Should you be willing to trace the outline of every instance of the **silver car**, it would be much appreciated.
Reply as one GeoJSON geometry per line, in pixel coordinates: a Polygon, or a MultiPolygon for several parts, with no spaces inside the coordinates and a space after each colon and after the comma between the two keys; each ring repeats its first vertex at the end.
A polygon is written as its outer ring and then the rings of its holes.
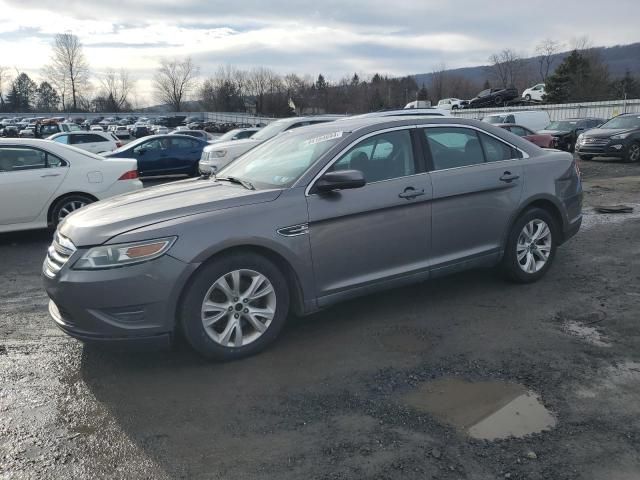
{"type": "Polygon", "coordinates": [[[544,150],[502,129],[478,121],[448,118],[361,118],[306,127],[287,132],[260,145],[212,177],[175,182],[95,203],[68,216],[60,225],[44,263],[44,283],[51,302],[48,310],[58,326],[70,335],[85,340],[169,342],[178,331],[205,357],[230,360],[258,352],[275,339],[290,313],[309,314],[339,301],[471,268],[497,266],[513,281],[525,283],[539,280],[550,268],[558,247],[580,229],[582,190],[574,159],[568,153],[544,150]]]}

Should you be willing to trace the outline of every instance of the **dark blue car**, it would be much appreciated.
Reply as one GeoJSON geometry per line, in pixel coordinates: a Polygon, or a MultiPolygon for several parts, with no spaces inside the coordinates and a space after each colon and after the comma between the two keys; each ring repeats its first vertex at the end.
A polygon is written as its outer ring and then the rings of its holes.
{"type": "Polygon", "coordinates": [[[104,155],[105,157],[132,158],[136,159],[138,163],[138,172],[141,177],[164,175],[185,174],[191,176],[198,176],[198,163],[201,157],[203,149],[208,143],[200,139],[185,135],[155,135],[141,138],[129,143],[114,151],[104,155]]]}

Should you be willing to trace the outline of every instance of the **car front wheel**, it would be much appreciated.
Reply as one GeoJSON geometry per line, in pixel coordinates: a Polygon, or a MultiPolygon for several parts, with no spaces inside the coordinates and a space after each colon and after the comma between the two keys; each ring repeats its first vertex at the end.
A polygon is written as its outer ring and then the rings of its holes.
{"type": "Polygon", "coordinates": [[[185,337],[192,347],[205,357],[217,360],[234,360],[254,354],[262,350],[275,339],[284,325],[289,309],[289,290],[285,277],[276,265],[263,256],[248,252],[231,254],[214,260],[196,273],[184,296],[180,312],[180,323],[185,337]]]}
{"type": "Polygon", "coordinates": [[[557,222],[546,210],[539,208],[531,208],[524,212],[513,225],[508,237],[502,264],[503,270],[510,280],[520,283],[529,283],[539,280],[550,267],[554,259],[559,237],[557,222]]]}
{"type": "Polygon", "coordinates": [[[625,161],[630,163],[634,162],[638,162],[640,159],[640,144],[635,142],[629,146],[627,153],[625,157],[625,161]]]}

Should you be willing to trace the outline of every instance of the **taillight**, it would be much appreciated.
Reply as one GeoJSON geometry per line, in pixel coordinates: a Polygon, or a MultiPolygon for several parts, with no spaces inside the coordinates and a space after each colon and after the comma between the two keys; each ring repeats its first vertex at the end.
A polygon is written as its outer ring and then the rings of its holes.
{"type": "Polygon", "coordinates": [[[119,148],[123,146],[123,143],[121,142],[116,142],[116,148],[119,148]]]}
{"type": "Polygon", "coordinates": [[[127,172],[126,172],[117,180],[133,180],[138,178],[138,171],[136,170],[132,170],[127,172]]]}

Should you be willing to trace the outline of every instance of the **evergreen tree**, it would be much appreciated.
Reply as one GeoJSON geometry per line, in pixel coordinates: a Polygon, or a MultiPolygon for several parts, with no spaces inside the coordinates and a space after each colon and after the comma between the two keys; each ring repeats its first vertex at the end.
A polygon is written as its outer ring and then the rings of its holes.
{"type": "Polygon", "coordinates": [[[20,73],[11,86],[10,92],[7,98],[7,102],[9,105],[9,110],[16,112],[27,112],[31,111],[36,102],[37,86],[29,77],[26,73],[20,73]]]}
{"type": "Polygon", "coordinates": [[[58,94],[52,86],[48,82],[44,81],[38,86],[36,93],[37,93],[37,98],[36,109],[41,112],[52,112],[57,110],[60,103],[60,98],[58,94]]]}

